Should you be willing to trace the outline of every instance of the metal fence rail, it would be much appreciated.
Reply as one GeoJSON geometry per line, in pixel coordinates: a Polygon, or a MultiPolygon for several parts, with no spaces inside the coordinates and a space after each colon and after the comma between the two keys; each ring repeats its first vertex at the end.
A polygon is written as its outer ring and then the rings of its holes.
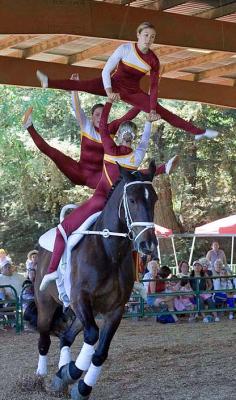
{"type": "Polygon", "coordinates": [[[4,326],[11,326],[13,325],[15,327],[16,333],[20,333],[22,329],[22,320],[21,303],[16,291],[16,290],[13,286],[9,285],[0,285],[0,289],[10,288],[12,291],[13,299],[10,299],[4,298],[0,300],[0,325],[4,326]]]}

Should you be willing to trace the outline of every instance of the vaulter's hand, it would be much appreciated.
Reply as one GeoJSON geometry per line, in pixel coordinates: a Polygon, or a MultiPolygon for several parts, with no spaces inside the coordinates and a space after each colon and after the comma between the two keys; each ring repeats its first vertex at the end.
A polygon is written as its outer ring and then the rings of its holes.
{"type": "Polygon", "coordinates": [[[156,112],[155,110],[151,110],[149,114],[147,119],[149,120],[147,121],[153,122],[158,120],[161,119],[160,115],[156,113],[156,112]]]}

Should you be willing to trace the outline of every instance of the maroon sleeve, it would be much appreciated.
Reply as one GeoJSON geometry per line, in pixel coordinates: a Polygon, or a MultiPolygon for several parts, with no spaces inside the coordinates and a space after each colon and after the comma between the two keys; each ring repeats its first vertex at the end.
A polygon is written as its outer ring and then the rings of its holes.
{"type": "Polygon", "coordinates": [[[109,135],[110,134],[116,134],[118,130],[121,123],[134,119],[139,113],[141,111],[139,108],[135,107],[133,107],[122,117],[111,122],[108,126],[109,135]]]}
{"type": "Polygon", "coordinates": [[[160,66],[159,59],[153,53],[153,58],[151,68],[152,66],[150,73],[150,110],[156,110],[156,106],[158,97],[158,92],[159,78],[160,66]]]}
{"type": "Polygon", "coordinates": [[[108,123],[107,123],[110,110],[111,110],[112,103],[107,102],[104,107],[102,113],[100,122],[99,126],[99,130],[104,149],[104,153],[108,154],[109,155],[126,155],[131,153],[132,149],[128,147],[124,146],[117,146],[116,144],[109,134],[108,129],[108,123]]]}

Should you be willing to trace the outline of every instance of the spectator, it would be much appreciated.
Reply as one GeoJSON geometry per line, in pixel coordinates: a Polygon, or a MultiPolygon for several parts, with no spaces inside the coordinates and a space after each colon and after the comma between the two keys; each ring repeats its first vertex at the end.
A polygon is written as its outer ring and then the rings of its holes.
{"type": "MultiPolygon", "coordinates": [[[[190,284],[193,291],[197,291],[198,290],[203,291],[212,289],[212,283],[210,279],[206,279],[207,275],[204,273],[203,268],[199,260],[195,260],[193,264],[193,269],[190,274],[190,284]]],[[[208,306],[209,309],[215,308],[214,302],[213,302],[212,298],[212,294],[208,293],[202,293],[199,297],[200,306],[200,310],[205,310],[205,306],[208,306]]],[[[206,323],[210,321],[203,311],[201,311],[201,313],[203,317],[203,322],[206,323]]],[[[211,313],[213,314],[215,322],[219,322],[219,317],[218,317],[216,312],[211,313]]],[[[196,300],[197,302],[196,296],[194,300],[196,304],[196,300]]]]}
{"type": "Polygon", "coordinates": [[[5,264],[10,263],[11,263],[11,258],[7,255],[6,251],[2,248],[0,250],[0,271],[1,269],[5,264]]]}
{"type": "Polygon", "coordinates": [[[186,277],[188,277],[190,273],[189,270],[189,265],[187,261],[183,260],[179,263],[179,271],[177,275],[180,278],[188,276],[186,277]]]}
{"type": "MultiPolygon", "coordinates": [[[[171,271],[169,267],[165,266],[161,267],[158,273],[158,264],[154,261],[149,262],[147,267],[149,272],[144,275],[144,280],[149,279],[153,280],[149,282],[144,282],[145,287],[147,292],[147,303],[149,306],[153,306],[157,307],[164,303],[168,308],[169,311],[174,311],[174,296],[160,296],[156,297],[151,295],[156,294],[167,292],[169,291],[167,287],[166,283],[163,279],[167,278],[171,275],[171,271]]],[[[175,323],[178,319],[175,314],[171,314],[172,317],[175,323]]]]}
{"type": "Polygon", "coordinates": [[[223,250],[219,248],[219,244],[217,241],[213,241],[212,244],[212,249],[208,251],[207,255],[206,256],[207,259],[210,263],[210,268],[213,269],[215,261],[218,259],[219,259],[222,261],[223,265],[226,265],[227,263],[225,254],[223,250]]]}
{"type": "MultiPolygon", "coordinates": [[[[16,272],[14,272],[14,268],[12,264],[11,263],[7,263],[2,267],[0,277],[0,285],[10,285],[14,287],[16,291],[18,296],[20,296],[24,279],[24,277],[20,274],[16,272]]],[[[3,291],[4,294],[6,299],[15,299],[15,297],[14,293],[11,288],[4,288],[3,291]]]]}
{"type": "MultiPolygon", "coordinates": [[[[29,272],[31,271],[35,271],[35,273],[37,269],[38,255],[38,251],[36,250],[32,250],[28,253],[26,263],[27,277],[29,277],[29,272]]],[[[30,278],[29,278],[29,279],[33,280],[30,278]]]]}
{"type": "MultiPolygon", "coordinates": [[[[219,278],[214,279],[214,290],[223,290],[220,292],[214,293],[214,300],[216,304],[217,305],[221,305],[226,306],[226,305],[230,308],[234,308],[235,301],[233,292],[224,292],[225,288],[226,290],[228,289],[229,290],[233,289],[233,285],[232,280],[228,278],[228,273],[226,269],[222,267],[219,274],[219,278]]],[[[229,318],[231,321],[234,317],[234,315],[232,311],[231,310],[229,313],[229,318]]]]}
{"type": "Polygon", "coordinates": [[[217,259],[214,263],[214,265],[212,271],[212,276],[217,276],[215,277],[220,276],[221,269],[223,268],[223,262],[219,259],[217,259]]]}
{"type": "Polygon", "coordinates": [[[213,271],[212,273],[210,262],[209,262],[206,257],[203,257],[199,259],[200,264],[201,263],[204,273],[210,277],[213,275],[213,271]]]}
{"type": "MultiPolygon", "coordinates": [[[[191,287],[189,277],[183,276],[176,286],[176,290],[183,293],[175,298],[174,301],[175,309],[178,311],[189,311],[194,309],[193,299],[193,295],[189,294],[188,293],[188,292],[192,292],[192,288],[191,287]]],[[[190,314],[189,319],[190,322],[194,320],[195,319],[194,314],[190,314]]]]}

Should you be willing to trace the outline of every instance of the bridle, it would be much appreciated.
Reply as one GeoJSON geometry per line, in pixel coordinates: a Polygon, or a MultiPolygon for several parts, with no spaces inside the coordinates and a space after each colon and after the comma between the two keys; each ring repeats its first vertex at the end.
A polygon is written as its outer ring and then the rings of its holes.
{"type": "Polygon", "coordinates": [[[129,206],[127,192],[127,188],[131,186],[131,185],[140,184],[147,184],[152,185],[152,182],[148,181],[135,181],[133,182],[127,183],[124,185],[123,194],[119,207],[118,215],[120,219],[121,217],[121,210],[122,204],[123,204],[125,215],[125,219],[128,230],[128,234],[127,234],[130,240],[132,240],[136,241],[146,230],[150,229],[154,229],[155,227],[154,223],[150,222],[145,222],[139,221],[133,222],[133,221],[129,206]],[[139,227],[141,226],[145,227],[135,236],[135,234],[133,228],[135,227],[139,227]]]}
{"type": "MultiPolygon", "coordinates": [[[[123,237],[135,242],[146,230],[155,228],[155,224],[151,222],[145,222],[139,221],[133,222],[132,216],[130,211],[127,193],[127,188],[132,185],[139,184],[147,184],[152,185],[152,182],[148,181],[133,181],[135,182],[125,183],[123,190],[123,195],[119,205],[118,216],[121,221],[121,212],[122,204],[124,208],[125,219],[128,230],[128,233],[112,232],[106,228],[101,231],[79,230],[72,234],[85,235],[99,235],[105,238],[109,238],[110,236],[123,237]],[[133,228],[142,226],[144,227],[136,236],[133,228]]],[[[62,225],[59,223],[58,228],[64,239],[67,243],[67,236],[62,225]]]]}

